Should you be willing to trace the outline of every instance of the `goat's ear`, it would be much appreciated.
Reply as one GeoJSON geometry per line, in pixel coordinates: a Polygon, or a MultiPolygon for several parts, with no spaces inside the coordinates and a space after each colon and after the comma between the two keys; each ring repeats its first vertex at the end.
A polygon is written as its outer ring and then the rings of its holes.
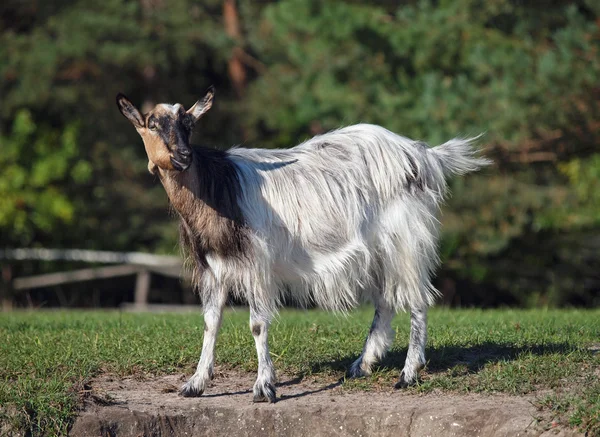
{"type": "Polygon", "coordinates": [[[214,86],[210,86],[206,94],[202,99],[197,101],[187,112],[188,114],[192,115],[195,122],[205,113],[211,108],[215,92],[214,86]]]}
{"type": "Polygon", "coordinates": [[[140,112],[131,102],[125,95],[119,93],[116,98],[116,102],[119,109],[122,114],[137,128],[141,128],[145,126],[144,118],[140,112]]]}

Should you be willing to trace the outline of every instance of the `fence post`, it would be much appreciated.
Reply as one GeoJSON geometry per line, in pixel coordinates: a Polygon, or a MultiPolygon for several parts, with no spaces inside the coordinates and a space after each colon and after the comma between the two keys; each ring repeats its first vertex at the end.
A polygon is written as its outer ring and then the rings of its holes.
{"type": "Polygon", "coordinates": [[[147,306],[148,302],[148,298],[151,282],[151,275],[150,271],[146,270],[141,270],[137,275],[136,280],[134,301],[136,306],[140,307],[147,306]]]}
{"type": "Polygon", "coordinates": [[[2,267],[0,286],[0,298],[3,311],[7,312],[12,310],[13,306],[13,298],[12,275],[12,270],[11,265],[5,263],[2,267]]]}

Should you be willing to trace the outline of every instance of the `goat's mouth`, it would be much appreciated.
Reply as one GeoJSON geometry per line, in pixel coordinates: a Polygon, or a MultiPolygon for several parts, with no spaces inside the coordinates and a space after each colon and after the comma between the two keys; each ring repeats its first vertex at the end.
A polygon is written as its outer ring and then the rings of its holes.
{"type": "Polygon", "coordinates": [[[192,160],[192,155],[191,150],[184,149],[174,152],[170,159],[171,163],[176,171],[184,171],[188,169],[191,164],[192,160]]]}
{"type": "Polygon", "coordinates": [[[178,160],[173,157],[172,156],[170,160],[174,169],[178,171],[184,171],[188,169],[191,163],[191,160],[184,162],[178,160]]]}

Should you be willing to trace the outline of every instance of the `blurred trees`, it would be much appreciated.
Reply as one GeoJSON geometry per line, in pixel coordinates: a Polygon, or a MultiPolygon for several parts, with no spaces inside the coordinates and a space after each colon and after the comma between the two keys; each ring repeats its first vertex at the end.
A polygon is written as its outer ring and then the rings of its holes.
{"type": "Polygon", "coordinates": [[[161,0],[108,0],[103,2],[11,0],[0,5],[0,116],[0,247],[33,245],[175,252],[176,228],[166,214],[167,199],[157,181],[147,173],[145,153],[137,135],[114,107],[114,95],[121,90],[144,109],[161,100],[190,105],[211,83],[217,87],[217,106],[201,124],[196,141],[223,146],[241,142],[254,147],[289,147],[314,134],[357,122],[375,122],[403,135],[438,144],[454,136],[486,133],[482,141],[497,164],[493,170],[452,182],[453,197],[444,209],[443,267],[438,286],[457,290],[456,302],[481,304],[516,303],[530,305],[599,304],[600,284],[600,9],[593,0],[545,2],[456,0],[392,2],[285,0],[281,2],[161,0]]]}

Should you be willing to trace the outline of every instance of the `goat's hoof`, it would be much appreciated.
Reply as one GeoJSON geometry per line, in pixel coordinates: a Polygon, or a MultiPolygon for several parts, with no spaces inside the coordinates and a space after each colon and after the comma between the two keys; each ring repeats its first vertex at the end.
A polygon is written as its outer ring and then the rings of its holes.
{"type": "Polygon", "coordinates": [[[367,372],[360,368],[360,366],[355,366],[353,365],[347,372],[346,376],[352,379],[357,378],[361,378],[369,375],[370,373],[371,372],[367,372]]]}
{"type": "Polygon", "coordinates": [[[394,387],[396,389],[403,389],[408,388],[411,384],[410,385],[407,381],[401,380],[397,382],[394,387]]]}
{"type": "Polygon", "coordinates": [[[204,389],[198,387],[190,382],[188,382],[182,386],[179,392],[179,395],[185,397],[198,397],[202,395],[204,391],[204,389]]]}
{"type": "Polygon", "coordinates": [[[259,402],[263,402],[276,403],[276,391],[274,386],[270,383],[266,383],[261,386],[255,386],[254,391],[253,402],[257,403],[259,402]]]}
{"type": "Polygon", "coordinates": [[[354,362],[347,371],[346,376],[349,378],[359,378],[367,376],[371,374],[370,366],[363,368],[363,362],[362,356],[354,362]]]}
{"type": "Polygon", "coordinates": [[[403,389],[407,388],[416,384],[416,378],[406,378],[404,374],[404,372],[402,372],[400,376],[400,380],[395,384],[394,388],[397,389],[403,389]]]}
{"type": "Polygon", "coordinates": [[[203,391],[194,390],[189,388],[185,386],[184,386],[179,390],[179,395],[183,397],[200,397],[203,393],[203,391]]]}

